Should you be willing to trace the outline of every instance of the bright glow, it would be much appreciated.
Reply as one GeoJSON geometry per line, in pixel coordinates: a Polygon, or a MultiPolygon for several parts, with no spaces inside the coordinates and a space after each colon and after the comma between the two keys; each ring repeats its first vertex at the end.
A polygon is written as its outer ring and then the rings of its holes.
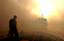
{"type": "Polygon", "coordinates": [[[49,18],[47,17],[51,15],[50,13],[54,8],[54,3],[52,2],[49,1],[51,0],[33,0],[34,2],[33,3],[32,12],[35,13],[35,14],[41,16],[39,17],[44,16],[45,18],[49,18]]]}
{"type": "Polygon", "coordinates": [[[47,17],[51,15],[50,12],[53,10],[54,6],[49,0],[39,0],[40,6],[40,11],[41,17],[43,14],[43,16],[47,18],[47,17]]]}
{"type": "Polygon", "coordinates": [[[39,11],[40,7],[38,1],[39,0],[32,0],[32,13],[37,14],[35,15],[40,16],[40,13],[39,15],[40,11],[40,9],[39,11]]]}

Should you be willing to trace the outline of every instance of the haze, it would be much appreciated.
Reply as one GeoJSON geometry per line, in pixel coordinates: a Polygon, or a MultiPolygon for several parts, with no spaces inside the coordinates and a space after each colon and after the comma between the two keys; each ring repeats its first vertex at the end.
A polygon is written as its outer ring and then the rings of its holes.
{"type": "MultiPolygon", "coordinates": [[[[47,19],[48,24],[46,23],[47,25],[44,26],[40,24],[43,24],[42,22],[40,23],[40,20],[37,19],[44,18],[40,16],[41,14],[38,11],[37,7],[36,9],[33,9],[34,11],[32,12],[33,3],[34,1],[33,0],[0,0],[0,35],[6,35],[8,33],[8,30],[9,30],[9,26],[8,26],[9,25],[8,23],[10,18],[12,18],[13,15],[17,15],[17,28],[18,28],[18,32],[19,32],[19,34],[21,34],[21,31],[25,32],[25,33],[33,34],[33,32],[41,32],[44,31],[45,33],[49,33],[54,35],[60,37],[64,39],[64,32],[63,31],[64,31],[64,0],[48,0],[50,1],[53,2],[52,4],[50,3],[52,5],[52,7],[53,8],[52,11],[49,11],[49,13],[45,13],[48,12],[49,9],[45,9],[41,11],[41,12],[43,13],[43,15],[45,15],[44,17],[47,19]],[[34,24],[37,24],[34,26],[34,24]],[[52,5],[53,3],[54,5],[52,5]],[[44,12],[42,12],[42,11],[44,11],[44,12]],[[55,6],[53,7],[53,6],[55,6]],[[36,11],[37,10],[37,11],[36,11]],[[44,10],[45,10],[45,11],[44,10]],[[38,16],[39,15],[39,16],[38,16]],[[35,21],[36,21],[36,22],[35,21]]],[[[47,1],[47,0],[46,0],[47,1]]],[[[38,7],[39,8],[39,7],[38,7]]]]}

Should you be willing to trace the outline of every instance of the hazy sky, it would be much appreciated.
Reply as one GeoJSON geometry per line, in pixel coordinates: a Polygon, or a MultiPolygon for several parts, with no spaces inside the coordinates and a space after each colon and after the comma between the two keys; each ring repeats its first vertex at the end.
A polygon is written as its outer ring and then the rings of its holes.
{"type": "Polygon", "coordinates": [[[64,12],[63,8],[64,10],[64,0],[26,0],[28,1],[24,0],[17,0],[17,4],[24,8],[28,10],[34,15],[34,14],[40,17],[41,16],[42,16],[43,14],[44,18],[51,19],[49,18],[54,18],[55,20],[55,16],[57,20],[60,20],[61,18],[61,16],[64,12]],[[26,6],[26,7],[25,8],[25,6],[26,6]]]}
{"type": "Polygon", "coordinates": [[[33,0],[32,2],[34,3],[32,9],[33,7],[33,12],[35,13],[39,13],[38,16],[39,14],[42,15],[43,14],[45,18],[49,18],[47,19],[54,17],[58,17],[55,19],[60,19],[61,16],[64,11],[63,8],[64,10],[64,0],[33,0]]]}

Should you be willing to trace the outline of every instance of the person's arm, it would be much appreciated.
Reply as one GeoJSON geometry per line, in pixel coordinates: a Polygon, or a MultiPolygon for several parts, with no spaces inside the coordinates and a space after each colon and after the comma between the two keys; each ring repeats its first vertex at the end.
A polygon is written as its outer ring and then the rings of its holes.
{"type": "Polygon", "coordinates": [[[9,21],[9,28],[10,26],[10,19],[9,21]]]}
{"type": "Polygon", "coordinates": [[[9,20],[9,26],[10,28],[10,24],[11,20],[9,20]]]}

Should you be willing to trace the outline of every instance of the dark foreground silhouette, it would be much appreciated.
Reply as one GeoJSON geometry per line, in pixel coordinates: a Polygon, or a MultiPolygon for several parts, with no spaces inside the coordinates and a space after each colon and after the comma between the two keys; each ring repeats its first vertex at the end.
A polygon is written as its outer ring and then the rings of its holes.
{"type": "Polygon", "coordinates": [[[19,38],[17,29],[16,24],[16,20],[17,16],[13,16],[13,18],[9,20],[9,31],[8,35],[10,40],[13,40],[13,35],[17,41],[19,41],[19,38]]]}
{"type": "MultiPolygon", "coordinates": [[[[47,34],[49,36],[44,36],[47,35],[43,33],[43,35],[34,35],[36,36],[30,35],[25,35],[27,34],[23,35],[23,32],[19,38],[19,41],[25,40],[32,41],[64,41],[64,40],[59,37],[57,37],[53,35],[47,34]]],[[[12,40],[8,37],[0,39],[0,41],[17,41],[15,36],[14,38],[13,36],[12,40]]]]}

